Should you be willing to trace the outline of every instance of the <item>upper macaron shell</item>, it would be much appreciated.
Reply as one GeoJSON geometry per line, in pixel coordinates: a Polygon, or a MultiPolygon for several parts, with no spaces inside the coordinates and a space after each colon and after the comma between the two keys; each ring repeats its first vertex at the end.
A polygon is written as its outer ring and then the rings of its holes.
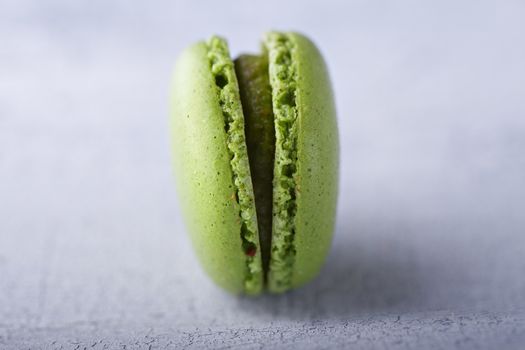
{"type": "Polygon", "coordinates": [[[218,285],[234,293],[243,293],[246,271],[246,257],[242,250],[240,237],[241,225],[239,218],[240,207],[236,199],[229,156],[223,115],[218,101],[214,79],[210,70],[207,46],[203,41],[186,49],[177,60],[173,77],[171,95],[171,136],[175,176],[181,205],[193,245],[204,269],[218,285]]]}

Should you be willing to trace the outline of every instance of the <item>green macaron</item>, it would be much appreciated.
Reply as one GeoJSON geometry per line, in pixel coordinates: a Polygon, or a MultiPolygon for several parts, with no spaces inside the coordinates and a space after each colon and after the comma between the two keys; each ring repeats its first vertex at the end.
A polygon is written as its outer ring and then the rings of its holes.
{"type": "Polygon", "coordinates": [[[307,37],[296,33],[270,32],[265,35],[262,44],[262,53],[257,55],[242,55],[233,61],[226,40],[215,36],[205,42],[198,42],[184,51],[176,62],[171,93],[171,132],[175,174],[181,205],[194,247],[204,269],[217,284],[234,293],[256,295],[266,290],[273,293],[283,292],[304,284],[317,275],[330,248],[335,220],[338,180],[338,135],[333,96],[325,62],[315,45],[307,37]]]}

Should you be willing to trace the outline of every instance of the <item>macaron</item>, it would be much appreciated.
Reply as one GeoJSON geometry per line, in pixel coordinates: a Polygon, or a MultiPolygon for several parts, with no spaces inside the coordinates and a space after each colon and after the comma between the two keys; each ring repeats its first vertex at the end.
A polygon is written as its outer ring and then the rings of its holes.
{"type": "Polygon", "coordinates": [[[232,58],[226,40],[217,36],[197,43],[184,50],[175,65],[170,96],[170,120],[173,161],[178,194],[185,222],[197,255],[205,271],[218,285],[235,294],[257,295],[262,292],[281,293],[305,284],[318,274],[329,251],[333,234],[338,188],[338,133],[333,94],[325,62],[316,46],[305,36],[292,32],[269,32],[263,37],[261,53],[232,58]]]}

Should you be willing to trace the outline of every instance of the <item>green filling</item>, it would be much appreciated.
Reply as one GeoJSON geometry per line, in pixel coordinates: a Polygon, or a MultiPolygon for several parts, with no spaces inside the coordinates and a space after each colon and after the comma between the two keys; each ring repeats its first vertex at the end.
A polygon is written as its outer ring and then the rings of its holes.
{"type": "Polygon", "coordinates": [[[236,197],[240,206],[241,238],[247,264],[245,284],[245,293],[256,294],[262,289],[265,280],[270,292],[282,292],[291,288],[295,251],[294,242],[296,206],[297,130],[297,114],[296,101],[297,69],[294,62],[295,48],[293,41],[284,33],[270,33],[265,40],[265,51],[262,56],[241,55],[233,65],[225,40],[213,36],[208,43],[208,56],[224,118],[236,197]]]}
{"type": "Polygon", "coordinates": [[[245,131],[256,206],[263,271],[268,271],[270,258],[272,227],[272,209],[273,173],[275,145],[274,117],[272,107],[272,95],[268,72],[268,55],[257,56],[249,55],[242,55],[235,60],[235,68],[239,86],[242,105],[245,121],[245,131]]]}
{"type": "Polygon", "coordinates": [[[250,171],[245,139],[243,114],[240,104],[239,90],[232,60],[225,40],[218,37],[212,37],[208,42],[208,57],[217,89],[218,98],[224,118],[225,130],[227,134],[227,143],[235,188],[235,195],[240,207],[240,214],[242,248],[246,257],[246,274],[244,286],[246,294],[256,294],[262,289],[263,281],[263,272],[261,267],[256,215],[250,171]]]}
{"type": "Polygon", "coordinates": [[[265,44],[268,51],[269,67],[269,77],[272,90],[272,101],[275,118],[275,125],[276,143],[273,188],[273,227],[270,264],[267,281],[269,290],[273,292],[283,292],[291,287],[293,266],[295,258],[294,238],[295,230],[296,198],[297,131],[296,82],[296,66],[294,62],[295,46],[286,34],[276,33],[271,33],[266,37],[265,44]]]}

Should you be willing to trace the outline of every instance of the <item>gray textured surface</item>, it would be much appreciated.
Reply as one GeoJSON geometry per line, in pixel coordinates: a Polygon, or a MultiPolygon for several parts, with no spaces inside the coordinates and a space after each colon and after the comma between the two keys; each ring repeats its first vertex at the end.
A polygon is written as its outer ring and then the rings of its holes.
{"type": "Polygon", "coordinates": [[[525,50],[523,42],[525,9],[521,1],[491,2],[357,2],[287,3],[279,11],[249,2],[232,3],[228,9],[198,1],[151,3],[107,2],[1,1],[0,7],[0,348],[61,348],[66,349],[220,347],[262,348],[347,347],[369,349],[523,349],[525,340],[525,104],[523,98],[525,50]],[[199,269],[182,226],[171,179],[167,135],[167,89],[172,62],[179,51],[189,43],[218,31],[230,38],[233,51],[256,50],[259,34],[271,27],[301,29],[316,40],[327,57],[336,90],[342,140],[341,200],[334,247],[322,275],[309,286],[283,296],[269,296],[254,300],[232,297],[215,288],[199,269]]]}

